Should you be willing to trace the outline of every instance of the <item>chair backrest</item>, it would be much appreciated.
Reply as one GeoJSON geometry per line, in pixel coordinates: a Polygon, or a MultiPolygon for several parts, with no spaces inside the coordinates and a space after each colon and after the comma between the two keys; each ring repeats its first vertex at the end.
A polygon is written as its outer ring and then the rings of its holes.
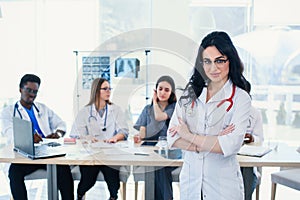
{"type": "MultiPolygon", "coordinates": [[[[25,175],[25,180],[30,180],[43,179],[47,179],[47,171],[43,169],[38,169],[32,173],[26,176],[25,175]]],[[[120,181],[126,183],[130,174],[130,166],[121,166],[120,169],[120,181]]],[[[80,180],[81,175],[80,174],[79,166],[71,166],[71,171],[73,178],[73,180],[80,180]]],[[[100,170],[100,172],[97,177],[97,181],[104,181],[104,179],[103,175],[100,170]]]]}
{"type": "MultiPolygon", "coordinates": [[[[120,166],[120,176],[119,174],[120,178],[120,181],[124,183],[126,183],[128,179],[128,178],[130,175],[130,166],[120,166]]],[[[79,166],[71,166],[71,171],[73,178],[73,180],[80,180],[81,175],[80,173],[79,166]]],[[[104,177],[102,173],[100,172],[102,171],[100,171],[97,177],[97,181],[104,181],[104,177]]]]}
{"type": "Polygon", "coordinates": [[[43,169],[39,169],[30,174],[26,176],[25,175],[25,180],[34,180],[43,179],[47,179],[47,171],[43,169]]]}
{"type": "MultiPolygon", "coordinates": [[[[144,179],[145,167],[139,166],[134,166],[133,169],[133,174],[134,182],[143,181],[144,181],[144,179]]],[[[172,181],[175,182],[179,182],[179,177],[181,170],[182,167],[178,167],[172,171],[172,181]]]]}

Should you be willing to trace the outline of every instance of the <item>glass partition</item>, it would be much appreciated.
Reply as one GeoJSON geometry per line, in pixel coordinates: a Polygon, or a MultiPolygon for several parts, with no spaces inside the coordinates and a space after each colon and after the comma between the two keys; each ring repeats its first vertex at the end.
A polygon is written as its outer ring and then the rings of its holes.
{"type": "Polygon", "coordinates": [[[18,85],[20,77],[25,73],[36,73],[43,79],[37,100],[46,103],[67,121],[69,129],[79,107],[84,106],[88,95],[87,91],[80,93],[78,87],[83,85],[77,81],[82,69],[80,65],[76,64],[76,52],[95,52],[103,50],[106,55],[112,55],[110,61],[113,92],[113,101],[120,104],[129,117],[131,125],[146,104],[150,102],[154,83],[162,73],[176,77],[175,81],[178,88],[183,88],[190,76],[199,43],[205,34],[214,30],[224,30],[230,34],[245,64],[245,75],[252,84],[252,94],[253,104],[260,109],[264,117],[265,139],[291,140],[299,141],[300,137],[297,133],[300,126],[300,96],[300,73],[299,69],[300,63],[300,33],[299,19],[296,0],[291,0],[288,4],[282,1],[260,0],[160,0],[118,0],[114,1],[96,0],[85,1],[81,0],[74,1],[68,0],[0,0],[1,12],[0,24],[1,36],[0,41],[1,65],[6,72],[1,73],[0,84],[5,86],[0,96],[1,107],[13,103],[19,99],[18,85]],[[131,58],[140,60],[140,67],[137,75],[133,77],[115,77],[115,61],[120,58],[125,59],[131,58]],[[82,99],[79,106],[77,97],[82,99]],[[139,99],[138,105],[133,99],[139,99]],[[129,93],[125,88],[131,88],[129,93]]]}

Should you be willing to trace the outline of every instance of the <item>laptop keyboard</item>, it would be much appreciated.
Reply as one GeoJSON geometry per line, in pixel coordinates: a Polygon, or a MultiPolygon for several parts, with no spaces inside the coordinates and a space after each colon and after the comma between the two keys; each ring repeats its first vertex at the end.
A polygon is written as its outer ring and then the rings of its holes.
{"type": "Polygon", "coordinates": [[[56,154],[60,152],[59,149],[59,148],[54,147],[50,147],[47,145],[42,145],[40,146],[36,146],[35,149],[35,155],[38,156],[49,155],[56,154]]]}
{"type": "Polygon", "coordinates": [[[49,148],[47,146],[43,145],[39,146],[36,146],[35,149],[35,155],[39,156],[40,155],[44,155],[49,153],[49,148]]]}

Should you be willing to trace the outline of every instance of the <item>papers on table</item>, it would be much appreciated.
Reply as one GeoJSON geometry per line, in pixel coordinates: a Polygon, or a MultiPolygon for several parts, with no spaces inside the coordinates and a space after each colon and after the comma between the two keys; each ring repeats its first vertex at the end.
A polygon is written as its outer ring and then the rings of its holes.
{"type": "Polygon", "coordinates": [[[63,143],[63,139],[61,138],[57,139],[51,138],[43,138],[43,141],[41,141],[38,143],[36,144],[39,145],[45,145],[46,143],[46,145],[50,143],[56,142],[62,144],[63,143]]]}
{"type": "Polygon", "coordinates": [[[97,141],[99,142],[92,143],[91,142],[90,147],[95,148],[115,148],[113,147],[118,148],[127,148],[128,146],[128,144],[124,142],[111,143],[107,143],[102,141],[97,141]]]}
{"type": "Polygon", "coordinates": [[[123,154],[130,155],[141,155],[145,156],[149,155],[148,153],[139,148],[129,147],[128,143],[127,142],[123,142],[111,143],[106,143],[102,141],[98,141],[100,142],[91,143],[89,147],[92,147],[89,149],[95,149],[93,150],[97,151],[97,149],[101,149],[101,152],[106,155],[119,155],[123,154]],[[116,152],[116,148],[118,149],[116,152]]]}
{"type": "Polygon", "coordinates": [[[252,156],[257,157],[261,157],[270,152],[271,150],[272,152],[272,149],[268,147],[262,146],[247,145],[243,145],[238,153],[240,155],[252,156]]]}

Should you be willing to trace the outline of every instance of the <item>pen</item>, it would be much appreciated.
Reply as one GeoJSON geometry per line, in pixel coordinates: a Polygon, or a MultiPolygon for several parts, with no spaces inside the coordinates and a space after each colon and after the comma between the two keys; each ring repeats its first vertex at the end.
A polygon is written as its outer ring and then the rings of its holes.
{"type": "Polygon", "coordinates": [[[134,155],[140,155],[145,156],[149,156],[149,154],[145,153],[134,153],[134,155]]]}

